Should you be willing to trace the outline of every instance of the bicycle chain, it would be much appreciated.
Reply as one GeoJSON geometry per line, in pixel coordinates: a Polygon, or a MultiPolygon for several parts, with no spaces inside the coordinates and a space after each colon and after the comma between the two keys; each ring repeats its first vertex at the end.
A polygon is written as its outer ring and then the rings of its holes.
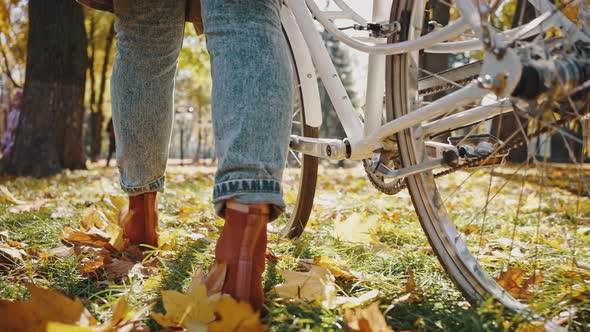
{"type": "MultiPolygon", "coordinates": [[[[526,140],[521,136],[516,141],[509,145],[505,146],[495,153],[501,155],[507,153],[512,149],[515,149],[526,145],[527,140],[537,137],[549,131],[553,130],[553,128],[547,126],[537,130],[533,133],[527,136],[526,140]]],[[[437,173],[432,176],[435,178],[441,177],[463,169],[477,167],[484,163],[488,160],[489,156],[472,160],[456,166],[452,166],[445,170],[437,173]]],[[[386,191],[379,187],[375,186],[378,190],[386,194],[392,195],[408,187],[405,178],[402,179],[399,179],[397,184],[387,189],[386,191]]],[[[553,127],[562,125],[572,120],[572,117],[563,117],[559,120],[558,120],[552,124],[553,127]]],[[[589,112],[586,111],[580,115],[584,115],[589,112]]],[[[370,176],[368,177],[373,182],[370,176]]]]}
{"type": "Polygon", "coordinates": [[[448,90],[453,88],[457,88],[457,85],[465,86],[466,85],[479,77],[479,75],[474,75],[458,80],[454,81],[454,83],[446,83],[436,86],[421,90],[418,91],[419,95],[429,95],[437,93],[448,90]]]}

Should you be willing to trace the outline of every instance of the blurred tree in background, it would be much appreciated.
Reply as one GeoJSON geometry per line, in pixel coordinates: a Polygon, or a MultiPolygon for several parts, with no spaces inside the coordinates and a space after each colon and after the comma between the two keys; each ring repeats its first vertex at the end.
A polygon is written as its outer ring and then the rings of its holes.
{"type": "Polygon", "coordinates": [[[115,39],[115,30],[114,25],[115,19],[113,15],[92,10],[85,10],[85,24],[87,33],[88,47],[88,65],[87,94],[86,103],[89,111],[87,128],[86,133],[86,140],[88,147],[88,155],[92,162],[96,162],[101,156],[103,141],[105,124],[110,114],[110,103],[106,103],[108,95],[110,101],[110,94],[107,88],[109,86],[113,60],[115,49],[114,45],[115,39]],[[106,109],[109,110],[107,115],[106,109]]]}
{"type": "Polygon", "coordinates": [[[0,72],[4,72],[16,87],[22,87],[24,83],[26,61],[28,26],[28,12],[27,1],[21,0],[4,0],[0,2],[0,72]]]}
{"type": "Polygon", "coordinates": [[[85,159],[82,142],[84,89],[87,60],[86,48],[87,44],[82,7],[74,1],[62,1],[30,0],[28,5],[29,25],[26,68],[23,105],[13,151],[7,160],[3,160],[4,172],[18,175],[47,176],[60,172],[63,168],[76,169],[85,168],[85,159]]]}

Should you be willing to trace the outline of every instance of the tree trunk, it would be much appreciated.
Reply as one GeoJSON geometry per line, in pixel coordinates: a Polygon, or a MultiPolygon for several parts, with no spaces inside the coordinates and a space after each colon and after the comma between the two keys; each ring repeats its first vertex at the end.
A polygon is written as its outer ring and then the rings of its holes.
{"type": "Polygon", "coordinates": [[[67,0],[52,1],[42,0],[29,0],[29,13],[30,23],[23,107],[16,135],[14,150],[5,165],[6,172],[18,175],[27,175],[39,177],[56,174],[64,168],[73,169],[80,169],[85,167],[82,136],[84,110],[83,105],[87,63],[87,45],[82,6],[73,1],[67,0]]]}
{"type": "Polygon", "coordinates": [[[111,51],[115,36],[114,21],[110,25],[109,31],[106,38],[105,45],[105,54],[103,64],[101,71],[100,85],[98,95],[98,99],[95,106],[91,108],[92,111],[90,119],[91,135],[91,144],[90,157],[93,162],[97,162],[100,157],[102,144],[104,116],[104,95],[106,87],[107,73],[109,67],[111,51]]]}

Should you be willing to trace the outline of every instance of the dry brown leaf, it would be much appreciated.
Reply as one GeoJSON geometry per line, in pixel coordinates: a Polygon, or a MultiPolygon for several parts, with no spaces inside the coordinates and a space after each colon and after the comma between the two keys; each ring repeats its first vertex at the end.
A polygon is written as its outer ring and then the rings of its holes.
{"type": "Polygon", "coordinates": [[[65,296],[55,291],[37,287],[33,285],[26,285],[31,295],[30,300],[13,302],[5,300],[0,300],[0,325],[4,331],[12,331],[33,332],[44,331],[48,322],[52,321],[65,324],[75,324],[85,326],[91,326],[96,324],[96,320],[92,316],[84,307],[79,300],[72,300],[65,296]]]}
{"type": "Polygon", "coordinates": [[[224,332],[229,331],[252,332],[259,332],[266,331],[266,326],[260,323],[259,312],[254,311],[251,305],[246,302],[239,302],[228,296],[224,296],[218,301],[214,302],[215,313],[219,316],[219,319],[209,324],[208,329],[209,332],[224,332]]]}
{"type": "Polygon", "coordinates": [[[111,245],[109,237],[105,233],[98,229],[94,228],[86,232],[75,230],[70,227],[67,227],[63,230],[61,238],[62,242],[70,243],[76,245],[88,246],[92,247],[103,248],[112,251],[116,249],[111,245]]]}
{"type": "Polygon", "coordinates": [[[115,258],[110,260],[105,265],[105,269],[107,274],[109,278],[120,278],[128,275],[131,270],[137,263],[126,259],[119,259],[115,258]]]}
{"type": "Polygon", "coordinates": [[[530,289],[532,287],[540,284],[543,280],[543,276],[541,273],[537,273],[533,276],[530,277],[525,280],[526,271],[522,269],[510,267],[506,271],[502,271],[499,276],[495,279],[500,286],[515,298],[520,299],[530,299],[533,294],[530,289]]]}
{"type": "Polygon", "coordinates": [[[408,279],[405,288],[405,292],[409,293],[413,292],[416,288],[416,282],[414,276],[414,272],[410,269],[407,270],[408,274],[408,279]]]}
{"type": "Polygon", "coordinates": [[[408,269],[408,279],[405,286],[404,291],[401,296],[393,300],[391,304],[404,303],[413,303],[422,301],[423,297],[422,291],[417,288],[417,284],[415,280],[414,273],[411,269],[408,269]]]}
{"type": "Polygon", "coordinates": [[[319,300],[327,307],[333,307],[336,295],[335,279],[332,273],[327,268],[318,266],[312,266],[309,272],[285,271],[280,271],[281,276],[285,279],[285,282],[274,287],[275,292],[280,296],[286,298],[295,298],[307,300],[319,300]]]}
{"type": "Polygon", "coordinates": [[[79,270],[82,275],[93,277],[97,277],[100,272],[102,271],[105,266],[107,260],[109,259],[107,255],[99,255],[101,254],[92,257],[81,259],[79,266],[79,270]]]}
{"type": "Polygon", "coordinates": [[[363,309],[359,308],[351,309],[345,309],[344,318],[346,325],[348,331],[355,332],[393,332],[393,330],[388,326],[384,317],[379,308],[378,303],[374,303],[363,309]]]}

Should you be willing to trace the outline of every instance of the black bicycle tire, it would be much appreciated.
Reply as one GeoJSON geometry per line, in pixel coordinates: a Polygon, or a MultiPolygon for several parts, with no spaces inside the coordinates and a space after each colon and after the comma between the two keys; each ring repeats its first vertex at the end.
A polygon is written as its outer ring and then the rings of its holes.
{"type": "MultiPolygon", "coordinates": [[[[307,155],[304,155],[301,161],[302,163],[300,170],[301,175],[299,181],[296,203],[286,224],[282,229],[280,233],[287,238],[292,239],[299,237],[303,232],[307,224],[313,208],[313,203],[315,195],[317,183],[317,178],[319,158],[307,155]]],[[[301,102],[300,118],[300,122],[302,126],[302,134],[304,137],[319,138],[319,128],[308,126],[306,123],[303,100],[304,96],[300,87],[299,94],[301,102]]],[[[286,33],[284,33],[292,60],[294,68],[297,68],[297,64],[293,55],[293,50],[286,33]]],[[[295,80],[300,83],[300,80],[296,69],[293,74],[295,80]]],[[[296,86],[300,86],[298,83],[296,86]]]]}
{"type": "MultiPolygon", "coordinates": [[[[411,199],[422,228],[435,254],[448,275],[469,302],[477,304],[493,296],[509,310],[523,312],[527,310],[525,305],[519,302],[502,289],[496,282],[479,264],[460,238],[456,227],[448,216],[438,193],[432,172],[426,172],[407,177],[406,181],[411,199]]],[[[387,56],[386,69],[386,94],[387,120],[390,121],[407,113],[409,108],[407,92],[409,92],[407,72],[407,54],[387,56]]],[[[402,30],[395,41],[400,41],[407,39],[411,13],[414,2],[410,0],[393,0],[390,20],[401,22],[402,30]]],[[[396,135],[402,164],[406,167],[418,163],[414,145],[416,141],[410,128],[396,135]]]]}

